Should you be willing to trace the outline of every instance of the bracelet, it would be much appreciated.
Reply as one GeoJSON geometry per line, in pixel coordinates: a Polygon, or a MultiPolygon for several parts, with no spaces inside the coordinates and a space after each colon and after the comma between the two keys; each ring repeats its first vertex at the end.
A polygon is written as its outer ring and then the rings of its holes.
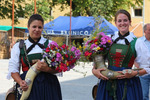
{"type": "Polygon", "coordinates": [[[139,70],[137,70],[137,74],[136,77],[137,77],[141,76],[139,74],[139,70]]]}

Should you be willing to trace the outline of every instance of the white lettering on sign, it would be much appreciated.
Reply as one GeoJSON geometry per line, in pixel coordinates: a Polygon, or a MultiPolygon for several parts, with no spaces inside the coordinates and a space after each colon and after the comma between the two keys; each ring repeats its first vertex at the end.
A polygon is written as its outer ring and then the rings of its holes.
{"type": "Polygon", "coordinates": [[[55,30],[49,30],[48,29],[47,34],[55,34],[54,31],[55,30]]]}
{"type": "MultiPolygon", "coordinates": [[[[58,30],[58,34],[56,31],[52,30],[47,30],[47,34],[49,34],[56,35],[54,34],[59,35],[70,35],[70,31],[65,31],[61,30],[60,33],[58,30]]],[[[71,31],[71,35],[90,35],[89,31],[71,31]]]]}

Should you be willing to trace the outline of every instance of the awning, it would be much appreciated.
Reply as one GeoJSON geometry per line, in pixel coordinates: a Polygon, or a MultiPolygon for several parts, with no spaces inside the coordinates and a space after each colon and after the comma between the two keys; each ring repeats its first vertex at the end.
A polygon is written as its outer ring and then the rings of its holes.
{"type": "MultiPolygon", "coordinates": [[[[0,31],[8,31],[12,29],[12,26],[4,26],[0,25],[0,31]]],[[[18,29],[25,29],[26,30],[28,28],[24,27],[14,27],[15,30],[15,28],[18,29]]]]}
{"type": "MultiPolygon", "coordinates": [[[[78,17],[73,17],[71,18],[72,20],[71,25],[72,23],[71,28],[71,36],[75,35],[75,36],[79,35],[77,36],[88,36],[93,33],[93,28],[94,30],[96,20],[95,20],[93,16],[88,16],[90,17],[84,16],[76,16],[78,17]]],[[[52,35],[68,35],[70,34],[70,17],[68,16],[60,16],[54,20],[50,22],[45,24],[44,26],[43,33],[41,34],[52,35]]],[[[118,31],[118,29],[104,18],[102,17],[97,17],[103,22],[99,24],[99,29],[108,35],[110,34],[114,34],[115,31],[118,31]]]]}

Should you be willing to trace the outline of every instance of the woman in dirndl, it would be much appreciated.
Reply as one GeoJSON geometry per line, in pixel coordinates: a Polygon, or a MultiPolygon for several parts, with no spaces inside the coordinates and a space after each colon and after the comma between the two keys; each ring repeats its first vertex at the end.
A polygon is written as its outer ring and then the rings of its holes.
{"type": "Polygon", "coordinates": [[[115,16],[115,23],[119,31],[114,33],[114,34],[112,37],[113,43],[107,55],[108,65],[108,69],[115,71],[118,71],[118,73],[122,73],[122,75],[117,76],[117,79],[110,79],[105,76],[104,77],[101,73],[101,71],[105,70],[104,68],[96,69],[93,67],[92,71],[95,76],[101,80],[99,84],[97,93],[96,98],[96,100],[142,100],[143,95],[142,94],[141,84],[138,76],[141,75],[145,74],[145,70],[131,70],[132,67],[134,63],[135,57],[136,59],[135,43],[137,38],[136,38],[132,32],[129,32],[129,27],[131,23],[131,17],[128,11],[122,9],[118,11],[117,12],[115,16]],[[125,72],[122,71],[125,69],[125,72]]]}
{"type": "MultiPolygon", "coordinates": [[[[19,48],[19,46],[20,42],[17,42],[13,47],[11,50],[11,57],[9,61],[9,71],[8,78],[12,77],[17,83],[21,90],[26,91],[28,88],[28,86],[25,80],[25,77],[27,72],[31,66],[37,62],[37,66],[36,68],[41,72],[35,77],[30,94],[27,100],[62,100],[61,90],[59,82],[56,75],[54,74],[59,73],[53,69],[52,69],[44,62],[40,61],[42,58],[42,52],[44,47],[45,49],[50,41],[51,43],[51,40],[48,40],[42,37],[41,36],[43,28],[44,22],[44,21],[41,15],[37,14],[33,14],[28,21],[28,24],[29,36],[27,40],[24,40],[24,44],[23,48],[19,48]],[[22,66],[22,72],[23,72],[20,76],[19,70],[20,72],[20,63],[22,66]]],[[[20,95],[17,91],[16,98],[17,96],[17,100],[20,100],[21,94],[20,95]]]]}

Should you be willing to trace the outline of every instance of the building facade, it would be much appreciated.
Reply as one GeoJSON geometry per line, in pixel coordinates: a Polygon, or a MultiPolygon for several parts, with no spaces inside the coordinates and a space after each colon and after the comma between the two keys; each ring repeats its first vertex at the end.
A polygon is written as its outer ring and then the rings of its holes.
{"type": "Polygon", "coordinates": [[[145,2],[143,4],[145,5],[140,7],[139,6],[133,7],[135,8],[131,7],[129,11],[131,15],[132,19],[131,28],[130,26],[130,31],[134,33],[137,37],[140,37],[144,35],[143,30],[143,25],[147,23],[150,23],[150,16],[149,18],[150,10],[150,6],[149,8],[150,4],[150,0],[142,0],[145,2]]]}

